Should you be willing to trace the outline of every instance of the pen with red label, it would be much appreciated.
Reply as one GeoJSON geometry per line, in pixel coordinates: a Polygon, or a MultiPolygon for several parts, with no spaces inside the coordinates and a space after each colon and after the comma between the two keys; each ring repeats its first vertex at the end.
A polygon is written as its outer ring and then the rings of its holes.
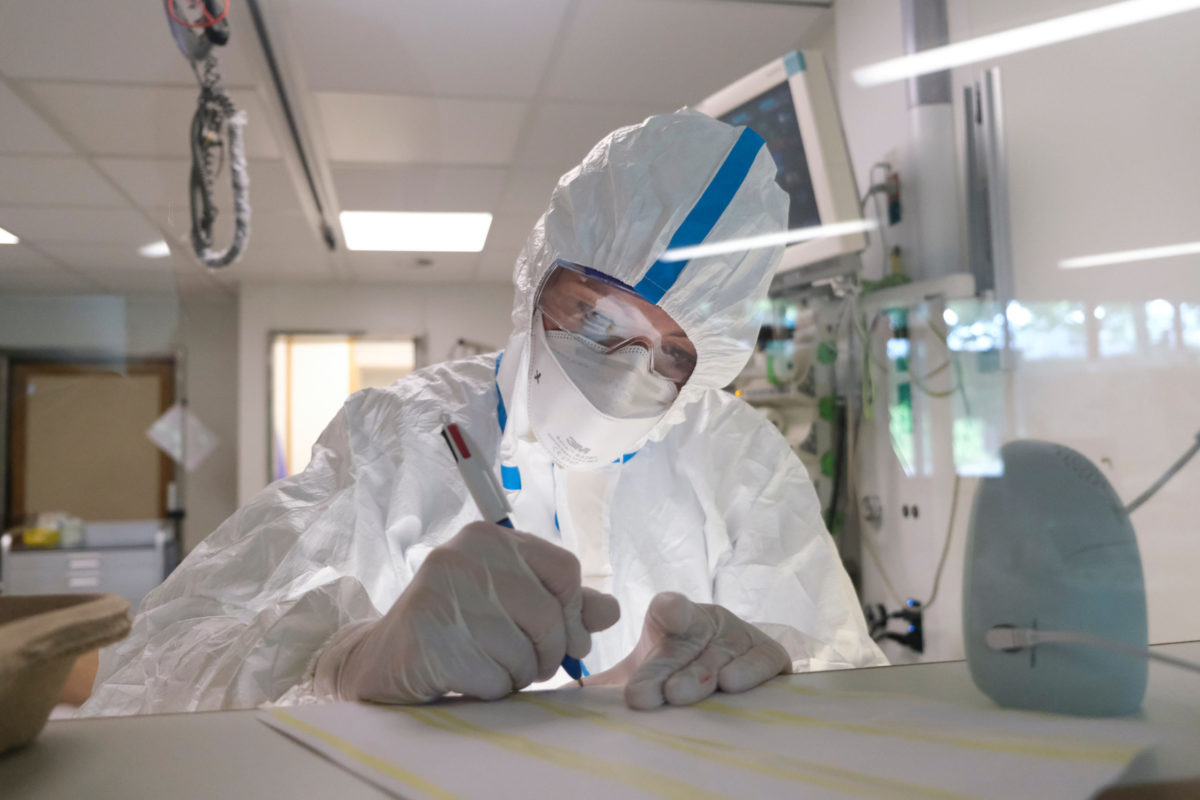
{"type": "MultiPolygon", "coordinates": [[[[445,421],[442,436],[450,449],[460,473],[474,501],[485,520],[512,529],[513,525],[508,517],[511,510],[501,489],[490,469],[478,456],[478,450],[468,436],[457,424],[445,421]]],[[[580,660],[565,655],[561,666],[573,679],[579,680],[584,673],[580,660]]]]}

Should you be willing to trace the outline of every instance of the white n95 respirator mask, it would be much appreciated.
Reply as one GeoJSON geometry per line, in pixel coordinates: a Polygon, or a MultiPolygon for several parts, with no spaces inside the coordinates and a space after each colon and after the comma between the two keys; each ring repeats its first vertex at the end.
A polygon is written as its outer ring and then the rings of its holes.
{"type": "Polygon", "coordinates": [[[676,383],[651,371],[651,355],[645,347],[631,346],[610,352],[581,335],[561,330],[545,331],[541,313],[535,315],[532,327],[528,395],[529,424],[535,437],[559,466],[569,469],[593,469],[615,461],[630,451],[655,427],[679,394],[676,383]]]}

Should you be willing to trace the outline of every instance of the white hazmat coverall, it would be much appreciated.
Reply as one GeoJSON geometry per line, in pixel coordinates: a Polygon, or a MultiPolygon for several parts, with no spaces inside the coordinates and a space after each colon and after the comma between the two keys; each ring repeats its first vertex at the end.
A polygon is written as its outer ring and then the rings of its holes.
{"type": "Polygon", "coordinates": [[[441,435],[443,415],[466,428],[503,481],[516,528],[561,544],[580,558],[584,585],[616,595],[622,609],[619,623],[593,636],[585,666],[592,674],[612,667],[635,648],[651,598],[662,591],[677,591],[696,603],[720,604],[783,644],[796,671],[886,664],[867,632],[858,601],[823,522],[813,484],[781,435],[753,408],[722,390],[745,365],[757,331],[756,306],[764,297],[781,249],[768,247],[669,262],[658,260],[668,247],[780,232],[786,225],[787,198],[775,183],[775,163],[757,136],[686,110],[618,130],[599,143],[578,167],[563,176],[516,262],[513,335],[502,353],[424,367],[386,389],[368,389],[352,395],[318,441],[306,471],[268,486],[218,528],[142,603],[129,638],[103,651],[95,690],[79,714],[124,714],[251,707],[267,701],[302,702],[314,697],[312,668],[324,644],[347,625],[381,618],[404,591],[430,551],[480,517],[441,435]],[[534,297],[556,258],[595,268],[633,287],[672,316],[697,348],[697,367],[660,423],[623,458],[595,470],[565,470],[554,464],[531,433],[526,404],[534,297]]]}

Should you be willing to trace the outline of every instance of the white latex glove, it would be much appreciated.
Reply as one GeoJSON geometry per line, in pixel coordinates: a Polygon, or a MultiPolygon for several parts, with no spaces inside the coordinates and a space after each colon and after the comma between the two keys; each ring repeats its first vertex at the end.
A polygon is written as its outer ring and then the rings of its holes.
{"type": "Polygon", "coordinates": [[[565,653],[580,659],[591,650],[590,633],[608,628],[620,618],[617,599],[582,587],[579,560],[569,551],[532,535],[482,521],[465,526],[455,537],[433,550],[389,612],[377,621],[350,626],[334,636],[316,662],[314,684],[320,694],[388,703],[421,703],[453,691],[484,699],[497,699],[556,673],[565,653]]]}
{"type": "Polygon", "coordinates": [[[640,640],[632,652],[619,663],[607,671],[585,678],[584,685],[625,685],[625,701],[630,708],[643,710],[655,708],[665,703],[672,705],[690,705],[706,698],[718,689],[730,693],[743,692],[791,669],[791,661],[786,649],[761,630],[719,605],[697,604],[676,592],[661,592],[653,598],[647,611],[640,640]]]}

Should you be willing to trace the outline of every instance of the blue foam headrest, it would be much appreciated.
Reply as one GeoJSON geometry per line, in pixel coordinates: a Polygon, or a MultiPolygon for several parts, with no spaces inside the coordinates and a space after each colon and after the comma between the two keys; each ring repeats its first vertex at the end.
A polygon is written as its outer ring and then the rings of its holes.
{"type": "Polygon", "coordinates": [[[983,640],[988,630],[999,625],[1092,634],[1144,649],[1148,641],[1144,580],[1135,534],[1122,503],[1102,473],[1083,455],[1063,445],[1028,440],[1009,443],[1002,448],[1003,475],[982,480],[975,497],[968,533],[964,574],[964,640],[971,674],[977,686],[1000,705],[1062,713],[1096,716],[1128,714],[1140,707],[1147,683],[1147,663],[1142,659],[1078,644],[1045,644],[1014,652],[991,650],[983,640]]]}

